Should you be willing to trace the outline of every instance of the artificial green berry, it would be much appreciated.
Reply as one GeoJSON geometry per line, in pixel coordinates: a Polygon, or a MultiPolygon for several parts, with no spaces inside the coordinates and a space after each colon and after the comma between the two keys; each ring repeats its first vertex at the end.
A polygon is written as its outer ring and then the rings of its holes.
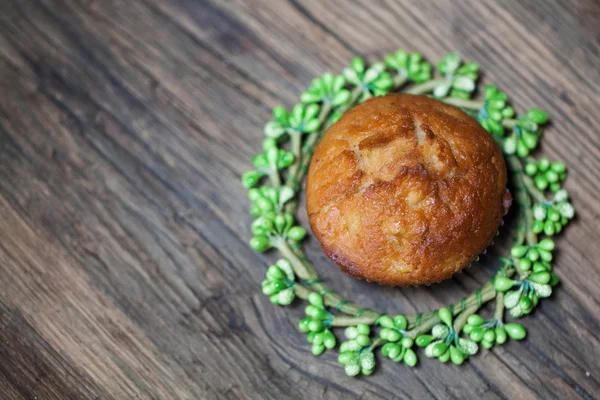
{"type": "MultiPolygon", "coordinates": [[[[354,376],[360,373],[367,375],[371,374],[374,370],[375,364],[375,358],[371,348],[369,348],[371,341],[368,336],[370,333],[370,327],[364,324],[360,324],[355,327],[350,327],[345,330],[345,335],[350,340],[343,342],[340,346],[340,354],[337,360],[344,366],[345,370],[348,375],[354,376]]],[[[390,354],[396,356],[395,344],[387,343],[382,348],[382,354],[390,358],[390,354]]]]}
{"type": "MultiPolygon", "coordinates": [[[[518,117],[508,144],[507,145],[508,137],[505,141],[505,145],[504,149],[507,154],[516,154],[522,158],[527,157],[533,149],[537,147],[542,132],[540,127],[543,123],[535,121],[542,121],[542,118],[537,118],[544,112],[534,109],[527,113],[518,117]]],[[[549,185],[547,178],[543,175],[536,175],[534,180],[537,186],[545,188],[539,190],[545,190],[549,185]]],[[[539,174],[540,171],[546,171],[549,166],[549,162],[544,169],[538,165],[535,173],[533,167],[526,168],[526,172],[530,175],[539,174]]]]}
{"type": "Polygon", "coordinates": [[[361,372],[361,368],[360,367],[357,362],[357,364],[350,364],[346,365],[344,369],[345,373],[349,376],[356,376],[361,372]]]}
{"type": "Polygon", "coordinates": [[[288,118],[288,114],[286,110],[283,106],[277,106],[273,108],[272,112],[273,118],[277,121],[284,121],[288,118]]]}
{"type": "Polygon", "coordinates": [[[447,326],[452,327],[452,318],[453,320],[452,314],[448,308],[441,308],[438,312],[439,317],[441,321],[445,323],[447,326]]]}
{"type": "Polygon", "coordinates": [[[344,334],[348,339],[355,339],[358,334],[359,334],[357,328],[353,326],[352,326],[345,329],[344,334]]]}
{"type": "Polygon", "coordinates": [[[261,173],[260,172],[255,170],[251,170],[243,174],[241,180],[243,185],[247,188],[251,188],[255,186],[256,186],[260,179],[260,178],[265,175],[261,173]]]}
{"type": "Polygon", "coordinates": [[[539,140],[537,136],[533,133],[526,130],[522,130],[520,143],[522,143],[525,148],[525,153],[524,155],[518,154],[522,157],[526,157],[529,154],[530,150],[534,150],[537,145],[539,140]]]}
{"type": "Polygon", "coordinates": [[[275,265],[271,265],[267,270],[266,275],[267,279],[272,280],[281,280],[285,278],[286,278],[286,274],[284,272],[279,266],[275,265]]]}
{"type": "Polygon", "coordinates": [[[399,346],[395,344],[391,343],[387,343],[382,346],[381,351],[384,356],[389,357],[389,353],[392,348],[394,347],[398,347],[399,350],[399,346]]]}
{"type": "Polygon", "coordinates": [[[364,351],[360,353],[359,357],[361,366],[363,370],[373,370],[375,366],[375,359],[374,355],[372,351],[364,351]]]}
{"type": "Polygon", "coordinates": [[[504,132],[504,128],[501,121],[506,118],[511,118],[514,114],[514,110],[506,104],[507,98],[506,93],[499,91],[497,87],[490,85],[486,85],[484,89],[484,94],[485,100],[484,107],[480,109],[477,118],[481,125],[489,132],[495,135],[502,135],[504,132]]]}
{"type": "Polygon", "coordinates": [[[287,232],[287,237],[292,240],[299,241],[303,239],[306,235],[306,230],[303,228],[299,226],[295,226],[290,228],[287,232]]]}
{"type": "Polygon", "coordinates": [[[274,210],[274,206],[273,202],[269,199],[265,197],[262,197],[257,199],[256,204],[260,210],[261,209],[264,212],[274,210]]]}
{"type": "MultiPolygon", "coordinates": [[[[528,156],[530,152],[530,148],[529,146],[531,142],[530,141],[526,141],[522,138],[517,141],[516,149],[516,153],[519,157],[524,158],[528,156]]],[[[546,184],[547,186],[547,181],[546,184]]]]}
{"type": "Polygon", "coordinates": [[[319,332],[323,330],[324,326],[324,324],[319,320],[311,320],[309,324],[309,330],[312,332],[319,332]]]}
{"type": "Polygon", "coordinates": [[[406,350],[404,354],[403,360],[405,364],[411,367],[415,366],[417,362],[417,358],[416,354],[412,349],[408,348],[406,348],[406,350]]]}
{"type": "Polygon", "coordinates": [[[501,344],[505,343],[507,339],[507,335],[505,330],[503,326],[497,326],[495,329],[495,335],[496,343],[501,344]]]}
{"type": "Polygon", "coordinates": [[[501,292],[505,292],[511,288],[512,288],[515,282],[511,279],[507,277],[501,276],[497,276],[494,280],[494,287],[497,291],[501,292]]]}
{"type": "Polygon", "coordinates": [[[400,343],[401,343],[402,347],[406,348],[410,348],[412,347],[414,343],[413,339],[407,336],[406,336],[404,337],[403,337],[400,343]]]}
{"type": "Polygon", "coordinates": [[[540,260],[540,261],[534,263],[533,268],[533,273],[536,273],[546,271],[550,271],[553,269],[552,268],[551,264],[545,261],[540,260]]]}
{"type": "Polygon", "coordinates": [[[482,325],[484,323],[484,319],[480,316],[476,314],[472,314],[467,318],[467,322],[469,325],[478,326],[482,325]]]}
{"type": "Polygon", "coordinates": [[[478,78],[478,65],[474,63],[467,63],[461,66],[460,56],[455,53],[449,53],[439,62],[437,68],[441,75],[445,77],[447,81],[443,84],[436,87],[433,92],[434,96],[438,98],[446,97],[449,93],[451,97],[465,98],[469,98],[475,89],[475,82],[478,78]]]}
{"type": "Polygon", "coordinates": [[[314,344],[318,345],[322,345],[323,343],[323,333],[321,332],[317,332],[312,335],[309,341],[314,344]]]}
{"type": "Polygon", "coordinates": [[[521,297],[521,290],[510,290],[505,294],[504,299],[504,304],[506,308],[510,309],[514,307],[518,304],[519,300],[521,297]]]}
{"type": "Polygon", "coordinates": [[[402,330],[406,329],[407,325],[407,318],[402,315],[397,315],[394,319],[394,325],[396,329],[402,330]]]}
{"type": "Polygon", "coordinates": [[[254,235],[259,236],[268,236],[273,233],[274,225],[273,220],[267,217],[261,216],[251,223],[251,230],[254,235]]]}
{"type": "Polygon", "coordinates": [[[295,298],[295,293],[293,288],[290,288],[283,290],[276,294],[271,296],[270,299],[273,304],[278,305],[285,306],[291,304],[295,298]]]}
{"type": "Polygon", "coordinates": [[[358,333],[364,335],[369,335],[370,333],[370,329],[369,325],[365,324],[358,324],[356,327],[358,333]]]}
{"type": "Polygon", "coordinates": [[[544,271],[545,272],[539,272],[534,274],[530,276],[529,277],[528,279],[534,282],[541,284],[547,284],[550,280],[550,275],[549,273],[544,271]]]}
{"type": "MultiPolygon", "coordinates": [[[[496,319],[492,319],[485,321],[478,321],[483,323],[478,326],[471,325],[467,322],[463,330],[466,334],[469,330],[468,327],[472,327],[468,333],[470,338],[473,342],[481,343],[482,347],[490,349],[495,344],[501,344],[507,341],[507,334],[502,321],[496,319]]],[[[511,292],[508,302],[513,304],[509,304],[510,307],[522,307],[514,302],[519,303],[524,300],[520,297],[520,292],[511,292]]],[[[468,354],[466,346],[463,346],[463,352],[468,354]]],[[[532,305],[524,304],[525,307],[532,308],[532,305]]],[[[523,302],[530,302],[529,298],[523,302]]],[[[476,347],[471,350],[476,352],[476,347]]],[[[474,323],[477,320],[473,319],[472,319],[474,323]]]]}
{"type": "Polygon", "coordinates": [[[522,271],[528,271],[530,270],[532,266],[532,262],[527,258],[521,258],[523,259],[519,259],[517,264],[518,268],[522,271]]]}
{"type": "Polygon", "coordinates": [[[458,346],[463,353],[467,356],[471,356],[476,354],[477,353],[479,348],[477,344],[473,341],[469,339],[463,338],[459,338],[458,341],[458,346]]]}
{"type": "Polygon", "coordinates": [[[310,133],[319,129],[321,123],[317,117],[320,110],[319,106],[315,104],[305,105],[301,104],[297,104],[292,110],[289,120],[289,125],[295,132],[304,133],[310,133]]]}
{"type": "Polygon", "coordinates": [[[533,289],[532,300],[536,306],[539,298],[545,298],[549,297],[552,293],[552,288],[551,284],[552,276],[550,273],[548,283],[542,284],[529,280],[530,284],[533,289]]]}
{"type": "Polygon", "coordinates": [[[534,176],[538,171],[537,164],[533,162],[530,162],[526,164],[525,169],[525,173],[530,176],[534,176]]]}
{"type": "Polygon", "coordinates": [[[390,329],[388,332],[387,336],[387,340],[391,342],[395,342],[401,339],[401,334],[396,330],[390,329]]]}
{"type": "Polygon", "coordinates": [[[385,65],[382,63],[375,63],[365,70],[365,65],[363,60],[359,58],[354,58],[350,67],[343,69],[343,74],[348,82],[362,89],[362,94],[359,101],[363,101],[367,98],[373,96],[379,96],[387,94],[393,85],[393,81],[389,73],[385,71],[385,65]]]}
{"type": "Polygon", "coordinates": [[[394,326],[394,322],[392,318],[386,315],[382,315],[379,319],[378,321],[380,326],[387,328],[393,328],[394,326]]]}
{"type": "Polygon", "coordinates": [[[385,64],[391,69],[395,70],[399,75],[415,82],[416,83],[422,83],[431,79],[431,75],[432,65],[422,60],[422,55],[418,53],[414,53],[410,54],[402,50],[400,50],[394,54],[390,54],[385,57],[385,64]]]}
{"type": "Polygon", "coordinates": [[[479,342],[484,339],[483,338],[485,333],[485,330],[481,328],[476,328],[472,329],[469,336],[471,340],[476,341],[474,342],[479,342]]]}
{"type": "Polygon", "coordinates": [[[311,318],[312,320],[316,320],[329,322],[333,316],[322,306],[310,304],[305,309],[305,314],[311,318]]]}
{"type": "Polygon", "coordinates": [[[310,329],[309,328],[310,318],[304,318],[299,321],[299,325],[298,326],[300,331],[305,333],[309,332],[310,329]]]}
{"type": "Polygon", "coordinates": [[[532,226],[532,231],[536,234],[538,234],[542,232],[544,228],[544,223],[543,221],[539,221],[535,220],[537,221],[533,221],[532,226]]]}
{"type": "Polygon", "coordinates": [[[506,154],[511,155],[515,154],[516,153],[517,145],[518,138],[517,138],[516,134],[513,133],[513,134],[505,139],[503,143],[503,149],[506,154]]]}
{"type": "Polygon", "coordinates": [[[524,256],[528,250],[529,249],[527,246],[523,245],[519,245],[517,246],[513,246],[511,250],[511,256],[516,258],[520,258],[524,256]]]}
{"type": "Polygon", "coordinates": [[[496,338],[495,332],[492,330],[486,330],[486,331],[483,337],[483,340],[490,342],[494,342],[496,338]]]}
{"type": "Polygon", "coordinates": [[[551,236],[561,231],[563,227],[573,215],[573,206],[564,199],[566,191],[559,190],[552,201],[549,202],[537,203],[532,208],[535,220],[532,226],[532,231],[535,233],[539,233],[544,232],[544,235],[551,236]],[[556,200],[560,198],[560,202],[556,200]]]}
{"type": "Polygon", "coordinates": [[[450,358],[450,351],[448,350],[446,350],[446,352],[438,357],[438,360],[443,363],[447,363],[450,358]]]}
{"type": "Polygon", "coordinates": [[[532,248],[528,251],[527,256],[528,260],[532,262],[533,262],[537,261],[540,257],[539,251],[535,248],[532,248]]]}
{"type": "Polygon", "coordinates": [[[320,78],[314,79],[307,91],[301,94],[300,98],[303,103],[309,103],[322,102],[330,104],[334,107],[338,107],[348,102],[351,96],[350,92],[346,89],[344,87],[346,81],[343,75],[336,76],[329,72],[327,72],[320,78]]]}
{"type": "Polygon", "coordinates": [[[256,205],[252,204],[249,209],[249,212],[250,216],[254,217],[258,217],[260,216],[262,212],[261,211],[256,205]]]}
{"type": "Polygon", "coordinates": [[[438,343],[433,347],[432,352],[433,356],[435,357],[439,357],[443,354],[448,350],[448,344],[441,342],[442,343],[438,343]]]}
{"type": "Polygon", "coordinates": [[[541,249],[547,251],[551,251],[553,250],[555,245],[553,240],[549,238],[545,238],[539,242],[537,246],[541,249]]]}
{"type": "Polygon", "coordinates": [[[447,337],[450,333],[451,331],[451,327],[449,327],[443,324],[435,324],[431,330],[431,335],[432,333],[433,337],[438,339],[447,337]]]}
{"type": "Polygon", "coordinates": [[[526,335],[526,331],[524,327],[522,325],[514,323],[506,323],[508,324],[504,324],[504,328],[509,337],[510,337],[515,340],[519,340],[523,339],[526,335]]]}
{"type": "Polygon", "coordinates": [[[450,358],[453,364],[457,365],[461,365],[464,361],[465,357],[463,353],[459,349],[452,345],[451,347],[450,345],[450,358]]]}
{"type": "Polygon", "coordinates": [[[425,347],[429,345],[433,340],[433,336],[431,335],[421,335],[416,338],[415,342],[418,347],[425,347]]]}
{"type": "Polygon", "coordinates": [[[370,344],[370,340],[368,336],[364,335],[358,335],[355,340],[356,340],[357,343],[362,347],[368,346],[370,344]]]}
{"type": "Polygon", "coordinates": [[[402,348],[401,346],[396,344],[391,343],[387,343],[390,345],[389,348],[388,356],[393,359],[398,357],[400,355],[402,348]]]}
{"type": "Polygon", "coordinates": [[[554,222],[559,222],[561,217],[560,214],[556,209],[553,208],[549,208],[547,216],[549,221],[554,222]]]}
{"type": "Polygon", "coordinates": [[[323,345],[319,345],[313,344],[311,348],[313,355],[318,356],[324,352],[325,348],[325,346],[323,345]]]}
{"type": "Polygon", "coordinates": [[[527,116],[529,120],[531,120],[537,124],[543,124],[547,122],[548,120],[548,115],[544,111],[534,108],[533,108],[528,111],[527,116]]]}
{"type": "Polygon", "coordinates": [[[251,247],[255,250],[259,252],[263,252],[267,250],[271,247],[270,240],[265,236],[256,236],[251,239],[249,243],[251,247]]]}
{"type": "Polygon", "coordinates": [[[324,307],[324,301],[323,296],[319,293],[315,292],[311,292],[308,297],[308,301],[312,306],[317,308],[319,309],[323,309],[324,307]]]}
{"type": "Polygon", "coordinates": [[[374,371],[374,369],[363,369],[365,368],[361,369],[361,373],[366,376],[371,375],[374,371]]]}

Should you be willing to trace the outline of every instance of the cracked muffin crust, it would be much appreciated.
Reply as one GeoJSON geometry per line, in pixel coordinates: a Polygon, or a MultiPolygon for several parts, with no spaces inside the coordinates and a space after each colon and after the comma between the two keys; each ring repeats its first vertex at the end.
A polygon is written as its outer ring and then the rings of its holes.
{"type": "Polygon", "coordinates": [[[471,263],[492,241],[511,202],[511,197],[506,188],[506,167],[501,152],[491,136],[472,118],[457,108],[427,97],[404,94],[396,94],[370,99],[350,110],[327,131],[315,151],[307,177],[307,208],[310,224],[326,255],[345,272],[357,278],[392,285],[414,285],[437,282],[449,277],[471,263]]]}

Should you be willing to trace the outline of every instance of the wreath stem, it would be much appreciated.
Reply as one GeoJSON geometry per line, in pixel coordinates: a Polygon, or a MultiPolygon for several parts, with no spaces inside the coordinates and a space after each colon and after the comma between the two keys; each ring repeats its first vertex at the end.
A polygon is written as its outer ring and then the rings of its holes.
{"type": "Polygon", "coordinates": [[[393,86],[394,90],[397,90],[409,81],[406,75],[398,74],[397,75],[393,77],[393,86]]]}
{"type": "MultiPolygon", "coordinates": [[[[533,222],[532,205],[531,198],[528,194],[532,194],[532,187],[537,191],[531,180],[524,174],[522,164],[519,158],[514,155],[510,155],[505,157],[513,176],[515,188],[515,199],[519,207],[520,213],[523,219],[523,225],[525,228],[524,235],[526,240],[529,245],[537,244],[537,235],[531,231],[531,227],[533,222]]],[[[523,231],[520,229],[519,233],[521,236],[523,231]]]]}
{"type": "Polygon", "coordinates": [[[424,94],[429,92],[433,90],[438,86],[445,84],[448,80],[445,78],[437,78],[425,83],[418,85],[414,86],[406,91],[406,93],[413,94],[424,94]]]}
{"type": "Polygon", "coordinates": [[[448,104],[461,108],[473,110],[479,110],[484,107],[485,102],[480,100],[471,100],[467,99],[457,98],[448,97],[441,100],[448,104]]]}
{"type": "Polygon", "coordinates": [[[291,150],[294,154],[295,158],[294,157],[294,162],[290,165],[288,174],[288,178],[287,183],[289,183],[295,179],[296,173],[299,168],[301,164],[302,158],[301,146],[302,140],[302,133],[294,130],[291,130],[289,134],[291,139],[291,150]]]}
{"type": "Polygon", "coordinates": [[[499,321],[503,321],[504,313],[504,293],[500,292],[498,292],[496,296],[496,303],[494,313],[494,318],[499,321]]]}
{"type": "Polygon", "coordinates": [[[278,170],[274,168],[270,168],[268,174],[270,180],[273,187],[277,188],[281,186],[281,181],[280,177],[279,172],[278,170]]]}

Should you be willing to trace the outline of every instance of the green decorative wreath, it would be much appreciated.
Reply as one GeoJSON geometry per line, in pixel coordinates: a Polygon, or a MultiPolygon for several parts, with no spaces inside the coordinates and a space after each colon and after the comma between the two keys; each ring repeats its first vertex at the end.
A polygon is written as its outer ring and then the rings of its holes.
{"type": "Polygon", "coordinates": [[[275,248],[283,257],[268,269],[261,289],[275,305],[287,306],[296,298],[309,301],[305,311],[306,317],[299,321],[299,330],[306,334],[315,356],[338,345],[333,329],[344,326],[346,341],[339,344],[339,360],[348,376],[372,374],[376,364],[374,352],[379,346],[384,356],[412,367],[418,362],[414,346],[423,347],[425,356],[460,364],[479,351],[480,345],[487,349],[511,339],[520,340],[527,336],[523,325],[505,321],[505,310],[513,319],[531,313],[542,298],[550,296],[559,279],[552,272],[554,242],[551,237],[559,232],[575,214],[566,191],[560,187],[566,175],[564,164],[542,158],[536,161],[529,154],[537,148],[548,117],[544,111],[533,108],[518,116],[507,102],[507,95],[494,86],[484,86],[482,101],[470,99],[477,89],[478,64],[463,63],[457,53],[448,53],[437,65],[438,77],[432,76],[433,68],[420,54],[398,51],[367,67],[361,58],[355,58],[340,76],[328,72],[313,81],[290,112],[281,106],[273,108],[273,120],[265,124],[264,152],[253,158],[254,169],[242,175],[242,184],[249,189],[250,215],[255,218],[251,225],[253,236],[249,245],[259,253],[275,248]],[[400,89],[411,94],[428,94],[464,110],[477,119],[501,146],[512,178],[514,194],[517,206],[517,233],[509,256],[501,258],[501,266],[491,279],[473,293],[454,304],[428,313],[390,316],[365,308],[344,299],[323,282],[305,252],[301,243],[307,231],[296,224],[297,198],[315,146],[324,132],[352,106],[373,96],[380,96],[400,89]],[[476,313],[489,301],[495,301],[494,314],[486,318],[476,313]],[[289,141],[288,149],[282,147],[289,141]]]}

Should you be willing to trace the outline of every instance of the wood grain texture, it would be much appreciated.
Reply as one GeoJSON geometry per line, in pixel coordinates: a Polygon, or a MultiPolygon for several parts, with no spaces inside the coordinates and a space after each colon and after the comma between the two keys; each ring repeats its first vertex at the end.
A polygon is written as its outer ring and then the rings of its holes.
{"type": "MultiPolygon", "coordinates": [[[[21,1],[0,1],[0,305],[0,399],[40,399],[361,398],[365,399],[400,398],[594,398],[600,395],[600,267],[600,208],[600,134],[600,5],[596,0],[498,1],[391,1],[141,0],[21,1]],[[379,371],[367,379],[347,378],[331,354],[315,358],[295,327],[303,307],[274,308],[258,289],[271,256],[256,255],[246,244],[250,236],[246,194],[238,181],[260,145],[262,128],[275,104],[291,106],[313,77],[328,70],[339,71],[356,54],[375,60],[399,48],[422,51],[431,61],[452,49],[481,64],[486,80],[506,90],[519,111],[534,105],[548,111],[552,118],[540,154],[565,161],[570,169],[567,185],[579,215],[560,240],[556,268],[562,283],[559,290],[525,321],[530,339],[483,352],[460,368],[421,358],[419,367],[413,370],[381,360],[379,371]]],[[[483,262],[449,281],[428,288],[384,289],[345,277],[323,255],[314,241],[308,241],[309,253],[331,286],[362,304],[391,312],[425,311],[459,298],[492,275],[496,257],[508,247],[509,239],[503,235],[483,262]]]]}

